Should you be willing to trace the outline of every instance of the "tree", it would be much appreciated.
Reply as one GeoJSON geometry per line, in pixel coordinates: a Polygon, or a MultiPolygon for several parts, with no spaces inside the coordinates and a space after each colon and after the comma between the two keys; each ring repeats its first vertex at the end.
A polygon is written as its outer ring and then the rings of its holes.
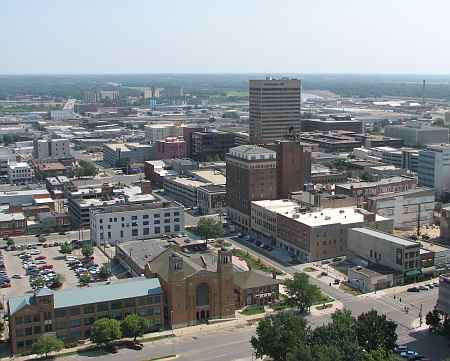
{"type": "Polygon", "coordinates": [[[93,247],[90,245],[86,245],[82,247],[82,252],[83,256],[87,257],[91,257],[93,255],[94,251],[93,247]]]}
{"type": "Polygon", "coordinates": [[[434,331],[438,329],[441,325],[441,317],[439,311],[435,310],[431,311],[426,315],[426,324],[430,327],[430,331],[434,331]]]}
{"type": "Polygon", "coordinates": [[[293,279],[286,280],[284,284],[286,288],[287,296],[287,304],[293,307],[298,308],[301,313],[309,312],[309,310],[313,303],[321,297],[321,293],[320,289],[316,286],[309,283],[309,276],[304,273],[295,273],[293,279]]]}
{"type": "Polygon", "coordinates": [[[0,337],[2,336],[5,329],[5,324],[3,320],[0,320],[0,337]]]}
{"type": "Polygon", "coordinates": [[[197,226],[197,230],[200,235],[207,240],[210,238],[214,238],[223,237],[224,234],[223,225],[221,221],[210,217],[202,217],[199,221],[197,226]]]}
{"type": "Polygon", "coordinates": [[[45,280],[42,276],[38,276],[38,277],[34,279],[32,286],[34,286],[36,288],[43,288],[45,285],[45,280]]]}
{"type": "Polygon", "coordinates": [[[108,265],[107,264],[103,264],[100,269],[100,270],[99,274],[101,278],[106,279],[111,275],[110,269],[108,265]]]}
{"type": "Polygon", "coordinates": [[[363,361],[393,361],[397,360],[392,354],[390,351],[382,349],[377,349],[379,350],[373,350],[368,352],[364,354],[363,359],[363,361]]]}
{"type": "Polygon", "coordinates": [[[11,247],[15,245],[15,241],[13,239],[9,238],[8,237],[6,244],[8,247],[11,247]]]}
{"type": "Polygon", "coordinates": [[[307,337],[309,330],[303,317],[290,313],[285,312],[274,316],[270,316],[259,322],[256,331],[256,336],[251,337],[251,343],[256,353],[256,358],[262,358],[267,355],[275,361],[286,361],[290,352],[297,346],[306,344],[307,337]]]}
{"type": "Polygon", "coordinates": [[[49,353],[51,352],[60,351],[64,346],[64,342],[60,339],[54,336],[43,336],[33,343],[32,348],[32,353],[35,354],[40,355],[44,355],[45,358],[47,358],[49,353]]]}
{"type": "Polygon", "coordinates": [[[133,337],[134,342],[136,342],[137,337],[141,337],[145,332],[148,328],[148,320],[136,314],[132,314],[127,316],[121,324],[122,334],[128,337],[133,337]]]}
{"type": "Polygon", "coordinates": [[[120,322],[114,319],[103,318],[94,322],[91,331],[91,335],[90,340],[98,345],[106,345],[109,343],[122,337],[121,327],[120,326],[120,322]]]}
{"type": "Polygon", "coordinates": [[[72,245],[68,242],[64,242],[60,247],[60,252],[63,254],[69,254],[71,253],[73,249],[72,245]]]}
{"type": "Polygon", "coordinates": [[[82,274],[80,277],[80,284],[85,285],[89,284],[91,281],[91,279],[90,275],[86,273],[87,274],[82,274]]]}
{"type": "Polygon", "coordinates": [[[56,288],[60,288],[63,284],[65,280],[65,276],[59,273],[57,273],[53,283],[53,287],[56,288]]]}
{"type": "Polygon", "coordinates": [[[97,173],[97,169],[94,163],[90,161],[82,160],[80,160],[79,163],[78,167],[76,168],[74,172],[76,177],[82,177],[95,176],[97,173]]]}
{"type": "Polygon", "coordinates": [[[386,319],[386,315],[380,315],[375,309],[358,316],[356,326],[359,345],[367,351],[380,349],[391,350],[395,347],[397,339],[396,330],[397,326],[395,322],[386,319]]]}

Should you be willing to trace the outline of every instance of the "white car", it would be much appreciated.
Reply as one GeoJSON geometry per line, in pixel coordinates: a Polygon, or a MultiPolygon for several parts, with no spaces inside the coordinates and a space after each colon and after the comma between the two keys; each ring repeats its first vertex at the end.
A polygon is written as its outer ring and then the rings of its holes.
{"type": "Polygon", "coordinates": [[[48,263],[44,260],[38,260],[34,262],[36,263],[34,264],[41,265],[48,263]]]}
{"type": "Polygon", "coordinates": [[[40,250],[35,249],[33,249],[28,252],[32,255],[37,255],[41,253],[40,250]]]}

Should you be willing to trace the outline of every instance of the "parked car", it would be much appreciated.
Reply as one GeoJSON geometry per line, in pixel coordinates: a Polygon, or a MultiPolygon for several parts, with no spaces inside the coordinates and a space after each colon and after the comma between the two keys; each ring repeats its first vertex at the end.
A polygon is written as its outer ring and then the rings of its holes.
{"type": "Polygon", "coordinates": [[[35,257],[35,260],[44,260],[48,257],[41,255],[37,257],[35,257]]]}
{"type": "Polygon", "coordinates": [[[395,354],[396,353],[399,353],[408,351],[407,348],[407,346],[403,345],[396,345],[394,349],[395,354]]]}
{"type": "Polygon", "coordinates": [[[420,291],[421,290],[428,290],[428,287],[422,285],[418,287],[420,291]]]}
{"type": "Polygon", "coordinates": [[[420,289],[417,287],[411,287],[407,289],[407,292],[420,292],[420,289]]]}

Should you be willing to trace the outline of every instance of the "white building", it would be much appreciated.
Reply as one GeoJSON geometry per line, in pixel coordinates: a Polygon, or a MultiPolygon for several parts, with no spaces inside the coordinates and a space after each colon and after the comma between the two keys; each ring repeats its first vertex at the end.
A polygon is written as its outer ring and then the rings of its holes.
{"type": "Polygon", "coordinates": [[[407,125],[389,125],[384,128],[384,135],[388,137],[398,138],[403,139],[406,146],[411,146],[415,147],[430,144],[448,143],[449,139],[449,128],[431,127],[427,123],[419,122],[411,122],[407,125]]]}
{"type": "Polygon", "coordinates": [[[166,123],[164,124],[150,124],[144,126],[146,141],[149,142],[154,142],[158,140],[162,140],[168,137],[177,137],[183,135],[183,128],[172,123],[166,123]]]}
{"type": "Polygon", "coordinates": [[[435,194],[431,189],[423,188],[416,188],[404,192],[383,194],[376,196],[367,198],[368,210],[375,212],[380,215],[394,220],[394,228],[405,229],[416,227],[419,216],[419,206],[420,208],[420,224],[425,225],[433,223],[433,215],[435,204],[435,194]]]}
{"type": "Polygon", "coordinates": [[[34,171],[31,165],[25,162],[10,162],[8,165],[8,175],[10,184],[28,184],[33,182],[34,175],[34,171]]]}
{"type": "Polygon", "coordinates": [[[440,195],[445,192],[450,190],[450,144],[441,144],[437,145],[428,145],[425,150],[419,150],[418,173],[418,179],[419,185],[435,189],[436,193],[440,195]]]}
{"type": "Polygon", "coordinates": [[[117,205],[100,209],[92,209],[90,216],[90,224],[91,238],[93,243],[98,245],[107,243],[114,244],[120,243],[124,241],[148,239],[165,235],[175,235],[184,232],[184,207],[175,202],[158,202],[133,205],[128,204],[122,205],[117,205]]]}
{"type": "Polygon", "coordinates": [[[34,157],[39,160],[55,160],[71,158],[70,147],[70,143],[68,139],[57,139],[43,139],[34,141],[34,157]]]}

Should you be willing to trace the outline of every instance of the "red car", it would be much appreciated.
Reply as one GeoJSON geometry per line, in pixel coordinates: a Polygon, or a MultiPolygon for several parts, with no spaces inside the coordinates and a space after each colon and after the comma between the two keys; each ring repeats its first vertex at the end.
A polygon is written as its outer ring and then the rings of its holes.
{"type": "Polygon", "coordinates": [[[9,283],[2,283],[0,287],[3,288],[7,288],[11,287],[11,284],[9,283]]]}
{"type": "Polygon", "coordinates": [[[42,255],[37,257],[36,256],[35,260],[44,260],[48,257],[42,255]]]}
{"type": "Polygon", "coordinates": [[[46,264],[41,266],[38,268],[42,270],[47,269],[53,269],[53,265],[46,264]]]}

